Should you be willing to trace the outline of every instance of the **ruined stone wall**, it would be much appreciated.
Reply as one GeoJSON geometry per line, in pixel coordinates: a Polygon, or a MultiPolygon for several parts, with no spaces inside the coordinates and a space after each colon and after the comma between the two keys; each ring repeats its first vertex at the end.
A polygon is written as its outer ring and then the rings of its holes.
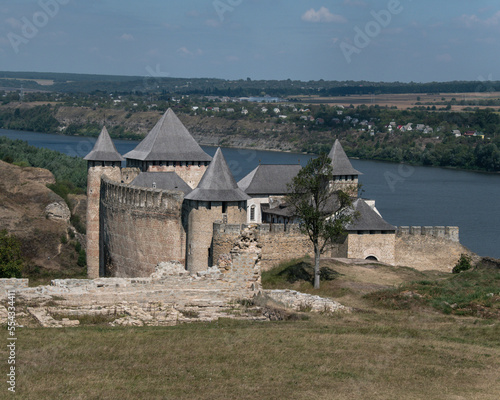
{"type": "Polygon", "coordinates": [[[101,276],[120,277],[147,277],[153,273],[157,264],[161,262],[175,260],[185,264],[186,235],[181,221],[182,213],[183,193],[179,191],[165,191],[132,187],[103,178],[101,186],[101,201],[100,205],[101,227],[101,236],[102,237],[100,271],[101,276]]]}
{"type": "Polygon", "coordinates": [[[176,166],[148,166],[148,172],[174,172],[182,179],[193,189],[197,187],[208,166],[203,163],[198,167],[198,163],[191,163],[181,163],[180,166],[178,162],[176,166]]]}
{"type": "Polygon", "coordinates": [[[93,279],[99,277],[99,273],[100,255],[99,251],[100,243],[100,224],[99,217],[101,177],[105,176],[117,182],[121,182],[121,172],[119,167],[104,166],[92,166],[88,169],[87,192],[87,205],[86,228],[86,233],[87,243],[86,247],[87,259],[87,269],[88,277],[93,279]]]}
{"type": "MultiPolygon", "coordinates": [[[[308,254],[313,256],[314,254],[312,245],[308,237],[300,233],[297,225],[291,224],[262,224],[256,226],[256,233],[259,244],[262,248],[261,265],[263,271],[269,270],[281,262],[295,258],[299,258],[308,254]]],[[[213,228],[214,230],[213,248],[214,260],[217,260],[220,255],[227,253],[231,245],[241,232],[248,225],[214,224],[213,228]]]]}
{"type": "MultiPolygon", "coordinates": [[[[213,227],[214,222],[222,222],[225,218],[228,223],[239,224],[246,222],[246,202],[226,202],[226,213],[223,213],[223,202],[212,202],[194,201],[189,201],[186,206],[184,220],[187,221],[186,228],[187,226],[187,267],[190,272],[198,272],[212,266],[214,260],[218,260],[213,255],[214,250],[212,245],[213,227]]],[[[233,237],[233,243],[239,234],[233,237]]]]}
{"type": "Polygon", "coordinates": [[[395,264],[411,267],[420,270],[433,269],[445,271],[450,271],[456,264],[462,253],[473,254],[466,248],[459,243],[459,227],[425,227],[415,226],[413,227],[399,227],[397,231],[396,238],[395,264]]]}
{"type": "Polygon", "coordinates": [[[394,265],[395,261],[395,234],[380,234],[365,234],[361,235],[357,234],[350,234],[347,239],[348,245],[347,258],[356,259],[365,259],[369,257],[375,257],[378,261],[389,264],[394,265]]]}

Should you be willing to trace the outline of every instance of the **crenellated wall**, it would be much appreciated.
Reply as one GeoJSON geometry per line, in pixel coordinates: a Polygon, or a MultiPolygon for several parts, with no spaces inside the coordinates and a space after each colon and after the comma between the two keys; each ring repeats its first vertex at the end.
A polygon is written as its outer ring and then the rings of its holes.
{"type": "Polygon", "coordinates": [[[405,226],[401,226],[397,228],[397,236],[411,235],[416,236],[420,235],[433,237],[445,239],[455,242],[459,242],[459,227],[445,226],[410,226],[412,227],[405,226]]]}
{"type": "Polygon", "coordinates": [[[459,243],[459,227],[429,226],[402,226],[397,228],[396,237],[395,265],[403,265],[422,270],[437,269],[435,270],[450,271],[455,266],[462,253],[473,254],[466,248],[459,243]]]}
{"type": "MultiPolygon", "coordinates": [[[[384,263],[395,265],[407,266],[422,270],[433,269],[448,271],[455,265],[461,253],[470,253],[459,241],[459,227],[440,227],[399,227],[396,234],[386,233],[362,234],[348,234],[346,239],[329,247],[325,252],[324,256],[338,258],[363,259],[373,257],[384,263]]],[[[262,250],[261,260],[262,270],[267,270],[284,261],[301,257],[307,254],[313,257],[313,248],[308,237],[300,233],[298,226],[293,224],[262,224],[256,226],[256,234],[262,250]]],[[[214,260],[229,252],[234,241],[243,229],[250,225],[235,225],[214,223],[213,228],[214,232],[213,243],[214,260]]]]}
{"type": "Polygon", "coordinates": [[[117,183],[104,177],[101,184],[100,223],[101,241],[100,264],[100,276],[119,277],[146,277],[153,273],[157,263],[174,260],[185,264],[186,236],[182,223],[182,206],[185,195],[179,191],[163,191],[155,189],[145,189],[117,183]]]}

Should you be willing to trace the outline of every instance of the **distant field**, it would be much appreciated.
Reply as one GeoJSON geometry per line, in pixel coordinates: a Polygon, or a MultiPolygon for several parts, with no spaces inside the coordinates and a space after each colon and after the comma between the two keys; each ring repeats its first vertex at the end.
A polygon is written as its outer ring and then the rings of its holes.
{"type": "MultiPolygon", "coordinates": [[[[38,79],[16,78],[17,80],[26,81],[31,81],[35,82],[40,85],[45,86],[49,86],[54,84],[54,82],[53,80],[45,79],[38,79]]],[[[11,79],[13,78],[0,78],[0,80],[4,80],[11,79]]]]}
{"type": "MultiPolygon", "coordinates": [[[[292,96],[301,102],[319,104],[340,105],[347,106],[352,105],[356,106],[361,105],[375,105],[393,107],[400,109],[405,109],[417,106],[417,102],[425,106],[431,103],[442,102],[449,102],[454,98],[458,101],[464,100],[469,101],[495,99],[500,99],[500,92],[487,92],[485,93],[479,92],[477,93],[453,93],[431,94],[392,94],[370,95],[356,95],[332,97],[296,96],[292,96]]],[[[465,106],[453,105],[452,110],[460,111],[468,107],[491,108],[500,109],[500,106],[465,106]]],[[[444,105],[440,105],[436,108],[442,108],[444,105]]]]}

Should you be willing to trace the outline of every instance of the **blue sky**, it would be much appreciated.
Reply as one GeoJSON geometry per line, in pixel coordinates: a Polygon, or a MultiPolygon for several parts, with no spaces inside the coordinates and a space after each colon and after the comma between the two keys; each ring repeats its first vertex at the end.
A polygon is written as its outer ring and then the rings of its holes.
{"type": "Polygon", "coordinates": [[[420,82],[458,80],[500,80],[498,68],[500,55],[500,2],[496,0],[320,0],[140,0],[0,0],[0,70],[91,73],[147,76],[239,78],[266,79],[408,81],[420,82]]]}

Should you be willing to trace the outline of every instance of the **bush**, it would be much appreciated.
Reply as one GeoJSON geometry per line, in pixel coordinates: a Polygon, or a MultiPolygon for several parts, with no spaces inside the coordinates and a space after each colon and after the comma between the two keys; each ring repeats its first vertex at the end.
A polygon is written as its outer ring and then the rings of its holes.
{"type": "Polygon", "coordinates": [[[80,267],[85,267],[86,265],[86,253],[84,249],[80,249],[79,254],[78,252],[78,256],[77,265],[80,267]]]}
{"type": "Polygon", "coordinates": [[[472,260],[470,256],[466,254],[461,254],[460,258],[456,265],[455,266],[452,271],[454,274],[466,271],[472,268],[471,262],[472,260]]]}
{"type": "Polygon", "coordinates": [[[82,234],[86,234],[86,227],[84,223],[81,220],[80,216],[76,215],[72,215],[70,218],[70,221],[78,233],[82,234]]]}
{"type": "Polygon", "coordinates": [[[21,255],[20,244],[19,240],[14,235],[9,235],[5,229],[0,232],[0,278],[21,278],[22,274],[23,262],[21,255]]]}

